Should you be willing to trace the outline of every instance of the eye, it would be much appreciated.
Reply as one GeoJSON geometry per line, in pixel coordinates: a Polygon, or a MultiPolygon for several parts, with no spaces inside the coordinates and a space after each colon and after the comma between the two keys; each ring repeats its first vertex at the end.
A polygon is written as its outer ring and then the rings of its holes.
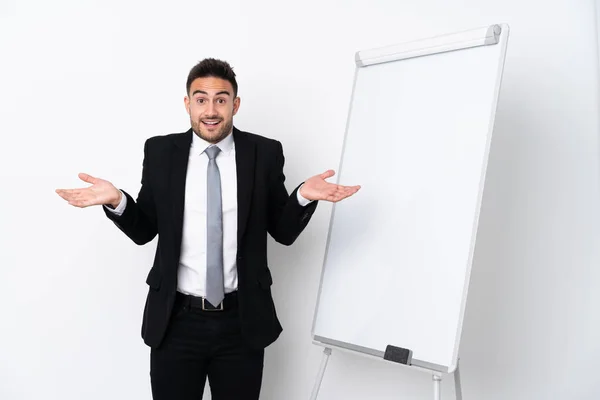
{"type": "Polygon", "coordinates": [[[226,100],[224,99],[219,99],[216,101],[220,104],[225,104],[226,102],[226,100]]]}
{"type": "Polygon", "coordinates": [[[197,98],[196,101],[198,104],[202,104],[204,103],[204,99],[202,98],[197,98]]]}

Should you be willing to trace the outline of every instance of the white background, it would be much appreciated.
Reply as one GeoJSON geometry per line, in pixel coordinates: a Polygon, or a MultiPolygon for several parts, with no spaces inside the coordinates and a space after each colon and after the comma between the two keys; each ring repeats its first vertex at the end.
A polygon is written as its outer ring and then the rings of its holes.
{"type": "MultiPolygon", "coordinates": [[[[242,103],[236,126],[281,140],[287,157],[286,172],[290,189],[307,177],[338,165],[351,89],[355,51],[495,23],[510,23],[511,33],[495,131],[463,335],[461,366],[465,399],[598,399],[597,371],[600,364],[600,279],[598,162],[599,102],[598,34],[593,0],[507,1],[303,1],[155,2],[3,0],[0,4],[0,173],[2,178],[0,276],[0,399],[150,399],[148,350],[138,336],[146,290],[144,280],[152,259],[155,243],[138,248],[104,217],[100,208],[80,210],[68,206],[54,192],[54,188],[79,186],[77,172],[96,174],[135,194],[139,187],[143,141],[150,136],[186,130],[190,124],[183,105],[185,79],[190,68],[203,57],[214,56],[230,61],[238,74],[242,103]]],[[[322,203],[303,235],[288,249],[271,242],[270,257],[277,306],[285,331],[267,353],[262,399],[308,399],[322,350],[310,342],[310,332],[331,207],[322,203]]],[[[415,399],[431,397],[431,377],[423,373],[349,354],[333,353],[319,399],[415,399]]],[[[452,394],[450,378],[443,381],[446,399],[452,394]]],[[[387,171],[372,171],[385,177],[387,171]]]]}

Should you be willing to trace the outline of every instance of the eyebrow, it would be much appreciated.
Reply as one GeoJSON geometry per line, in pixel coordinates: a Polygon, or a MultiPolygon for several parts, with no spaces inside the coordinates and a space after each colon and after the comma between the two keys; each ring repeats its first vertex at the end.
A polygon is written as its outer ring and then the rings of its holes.
{"type": "MultiPolygon", "coordinates": [[[[202,94],[208,95],[208,93],[204,91],[200,90],[196,90],[192,93],[192,97],[193,96],[199,93],[202,94]]],[[[222,91],[218,92],[217,91],[216,95],[219,95],[224,94],[230,96],[231,96],[229,92],[225,90],[222,91]]]]}

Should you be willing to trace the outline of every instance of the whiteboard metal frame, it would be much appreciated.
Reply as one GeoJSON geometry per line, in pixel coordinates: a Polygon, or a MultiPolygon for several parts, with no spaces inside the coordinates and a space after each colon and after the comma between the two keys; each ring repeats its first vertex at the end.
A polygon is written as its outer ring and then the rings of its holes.
{"type": "Polygon", "coordinates": [[[598,60],[598,73],[600,78],[600,0],[596,0],[595,3],[595,8],[596,22],[595,20],[596,32],[597,44],[598,50],[597,48],[598,54],[597,52],[598,60]]]}
{"type": "MultiPolygon", "coordinates": [[[[595,4],[596,18],[596,30],[597,38],[598,52],[599,64],[600,62],[600,0],[596,0],[595,4]]],[[[600,72],[600,64],[599,66],[599,74],[600,72]]]]}
{"type": "Polygon", "coordinates": [[[475,47],[498,44],[502,30],[500,25],[492,25],[488,27],[474,29],[446,35],[432,37],[390,46],[360,51],[356,53],[355,60],[358,67],[360,67],[388,62],[429,55],[475,47]]]}
{"type": "MultiPolygon", "coordinates": [[[[424,360],[412,359],[408,366],[436,373],[453,373],[458,365],[458,354],[464,317],[477,231],[491,142],[504,67],[509,30],[508,24],[494,24],[485,27],[464,31],[457,33],[429,38],[401,44],[356,52],[355,59],[356,65],[342,148],[341,159],[337,170],[342,171],[348,133],[359,70],[368,66],[392,61],[438,54],[444,52],[461,50],[480,46],[497,45],[501,46],[501,54],[497,71],[495,93],[493,98],[492,111],[488,127],[487,140],[483,162],[474,222],[463,295],[457,327],[458,332],[454,349],[453,362],[449,367],[430,363],[424,360]]],[[[335,348],[374,357],[383,360],[384,352],[380,350],[363,347],[314,334],[319,308],[324,277],[337,203],[334,203],[332,208],[321,274],[311,332],[312,339],[314,344],[328,348],[335,348]]]]}
{"type": "MultiPolygon", "coordinates": [[[[357,352],[345,347],[341,347],[334,345],[329,345],[319,342],[315,342],[316,345],[325,347],[324,349],[319,370],[316,377],[311,394],[310,400],[317,400],[328,361],[333,349],[334,349],[372,359],[380,360],[380,357],[363,352],[357,352]]],[[[412,365],[398,364],[402,367],[420,370],[424,372],[432,372],[432,377],[434,385],[434,400],[441,400],[441,387],[442,373],[430,369],[412,365]]],[[[462,387],[460,375],[460,368],[458,364],[456,368],[453,372],[455,391],[455,400],[463,400],[462,393],[462,387]]]]}

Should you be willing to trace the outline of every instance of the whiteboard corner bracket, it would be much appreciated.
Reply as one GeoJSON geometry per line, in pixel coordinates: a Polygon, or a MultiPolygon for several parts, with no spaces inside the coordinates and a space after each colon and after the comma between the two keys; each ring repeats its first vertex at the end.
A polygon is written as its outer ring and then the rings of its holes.
{"type": "Polygon", "coordinates": [[[488,45],[493,45],[498,43],[500,38],[500,34],[502,33],[502,28],[499,24],[496,24],[489,26],[486,36],[485,44],[488,45]]]}
{"type": "Polygon", "coordinates": [[[358,50],[355,54],[355,62],[357,67],[363,67],[364,65],[364,63],[361,59],[360,53],[358,50]]]}

